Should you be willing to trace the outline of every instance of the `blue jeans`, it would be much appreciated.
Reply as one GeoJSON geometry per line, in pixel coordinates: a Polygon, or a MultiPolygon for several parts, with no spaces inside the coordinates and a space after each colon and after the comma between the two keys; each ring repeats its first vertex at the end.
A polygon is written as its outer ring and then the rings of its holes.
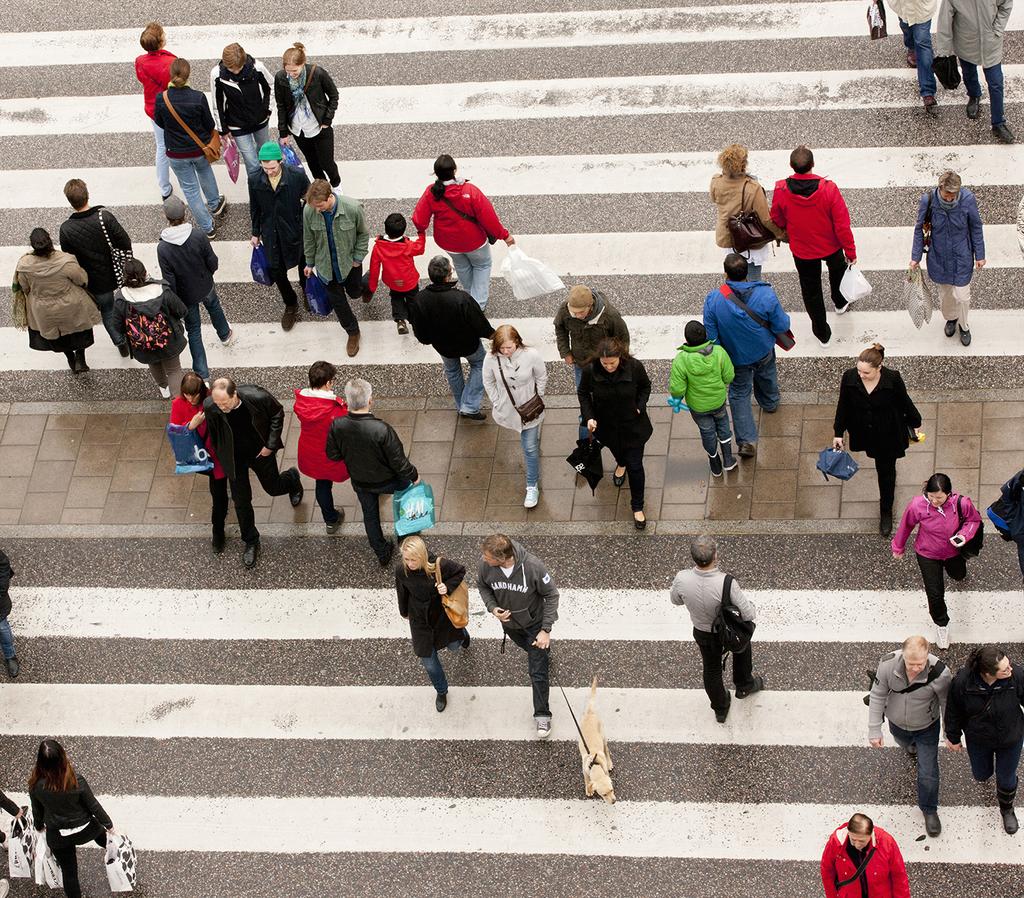
{"type": "Polygon", "coordinates": [[[482,309],[486,309],[489,296],[490,276],[492,265],[491,245],[485,242],[480,248],[468,253],[449,253],[460,283],[463,289],[472,295],[482,309]]]}
{"type": "Polygon", "coordinates": [[[908,51],[913,51],[916,56],[919,87],[921,96],[934,96],[936,92],[936,81],[932,66],[934,57],[931,38],[931,20],[910,26],[900,18],[899,23],[903,33],[904,45],[908,51]]]}
{"type": "Polygon", "coordinates": [[[917,783],[918,805],[924,814],[935,813],[938,807],[939,783],[938,748],[940,732],[940,724],[937,719],[930,727],[917,731],[908,731],[898,727],[890,721],[889,728],[896,742],[904,748],[914,744],[917,748],[917,783]]]}
{"type": "Polygon", "coordinates": [[[691,415],[699,430],[702,444],[709,456],[713,457],[719,455],[719,443],[730,443],[732,437],[725,402],[718,409],[708,412],[695,412],[691,410],[691,415]]]}
{"type": "Polygon", "coordinates": [[[379,496],[383,494],[388,495],[405,490],[411,485],[410,481],[397,478],[372,489],[365,489],[352,485],[359,501],[363,513],[364,527],[369,543],[380,560],[384,559],[389,553],[389,542],[384,538],[380,520],[379,496]]]}
{"type": "Polygon", "coordinates": [[[745,365],[735,365],[735,377],[728,389],[729,401],[737,443],[756,443],[758,435],[750,400],[752,390],[757,403],[763,410],[772,411],[779,406],[780,397],[774,347],[766,356],[753,364],[745,365]]]}
{"type": "Polygon", "coordinates": [[[970,761],[972,776],[979,782],[986,782],[995,772],[997,788],[1009,792],[1014,791],[1017,787],[1017,769],[1022,751],[1022,743],[1018,742],[1014,745],[1004,748],[995,749],[980,745],[973,745],[968,737],[964,740],[970,761]]]}
{"type": "Polygon", "coordinates": [[[0,618],[0,648],[5,659],[11,659],[16,655],[12,632],[8,620],[5,616],[4,618],[0,618]]]}
{"type": "Polygon", "coordinates": [[[162,128],[151,120],[155,142],[155,161],[157,173],[158,185],[160,189],[162,198],[166,198],[172,191],[172,186],[170,180],[170,170],[166,154],[164,132],[162,128]]]}
{"type": "Polygon", "coordinates": [[[258,156],[260,147],[270,140],[269,127],[265,126],[252,134],[240,135],[232,134],[232,138],[236,144],[239,154],[244,165],[250,182],[259,175],[262,170],[258,156]]]}
{"type": "Polygon", "coordinates": [[[442,357],[445,374],[458,411],[462,413],[474,413],[479,412],[484,393],[482,378],[482,368],[486,352],[484,347],[481,343],[473,353],[465,357],[470,369],[468,381],[464,378],[461,358],[442,357]]]}
{"type": "Polygon", "coordinates": [[[181,159],[167,157],[169,165],[176,175],[187,203],[198,227],[207,235],[213,228],[212,212],[220,202],[220,194],[212,167],[204,156],[181,159]]]}
{"type": "Polygon", "coordinates": [[[521,444],[524,456],[526,471],[526,481],[528,487],[537,487],[539,480],[539,446],[541,425],[537,425],[532,427],[523,429],[521,433],[521,444]]]}
{"type": "MultiPolygon", "coordinates": [[[[578,440],[587,440],[589,437],[589,432],[583,419],[581,414],[579,417],[579,425],[578,440]]],[[[573,374],[575,386],[578,392],[582,377],[582,369],[580,365],[573,363],[573,374]]]]}
{"type": "MultiPolygon", "coordinates": [[[[445,695],[448,691],[448,682],[439,658],[436,648],[429,657],[418,659],[426,671],[438,695],[445,695]]],[[[462,638],[448,644],[447,649],[454,654],[461,648],[462,638]]],[[[463,636],[468,635],[464,628],[461,632],[463,636]]]]}
{"type": "Polygon", "coordinates": [[[184,320],[193,367],[193,370],[205,380],[209,380],[210,374],[204,345],[202,341],[200,307],[205,307],[219,339],[223,341],[227,338],[231,329],[222,308],[215,288],[198,304],[188,308],[184,320]]]}
{"type": "Polygon", "coordinates": [[[122,334],[118,333],[113,323],[114,317],[114,296],[113,292],[92,294],[94,301],[100,312],[104,327],[115,346],[122,346],[125,342],[125,338],[122,334]]]}
{"type": "Polygon", "coordinates": [[[315,482],[315,498],[321,510],[324,522],[327,524],[335,524],[341,516],[335,507],[333,497],[333,481],[325,479],[317,479],[315,482]]]}
{"type": "MultiPolygon", "coordinates": [[[[1004,80],[1001,63],[997,65],[983,69],[990,95],[991,121],[993,127],[1005,122],[1004,103],[1004,80]]],[[[982,97],[982,92],[978,75],[978,68],[976,64],[960,59],[964,84],[969,97],[982,97]]]]}

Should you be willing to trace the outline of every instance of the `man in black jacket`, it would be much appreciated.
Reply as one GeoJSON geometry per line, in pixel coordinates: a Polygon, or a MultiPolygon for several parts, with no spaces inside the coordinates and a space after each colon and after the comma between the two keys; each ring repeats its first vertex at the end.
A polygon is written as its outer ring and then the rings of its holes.
{"type": "Polygon", "coordinates": [[[354,490],[361,505],[367,537],[383,568],[389,564],[394,551],[394,541],[384,539],[380,521],[379,495],[399,492],[420,481],[418,473],[407,457],[399,436],[391,426],[371,413],[372,387],[366,380],[352,379],[345,384],[344,392],[349,414],[334,419],[329,430],[326,448],[328,459],[345,462],[354,490]]]}
{"type": "Polygon", "coordinates": [[[259,150],[261,172],[249,180],[251,224],[251,244],[255,249],[262,241],[270,268],[270,275],[281,294],[285,307],[281,322],[283,331],[291,330],[295,322],[297,310],[297,296],[288,277],[289,270],[297,266],[300,288],[305,289],[302,218],[305,195],[310,185],[304,170],[284,164],[281,146],[275,142],[266,142],[259,150]]]}
{"type": "Polygon", "coordinates": [[[477,302],[470,294],[457,288],[451,261],[447,256],[439,255],[432,258],[428,266],[429,285],[420,291],[409,306],[409,316],[415,336],[420,343],[430,345],[441,355],[446,376],[460,417],[481,421],[486,419],[480,408],[484,393],[482,370],[486,352],[480,339],[492,337],[494,329],[477,302]],[[462,358],[468,362],[470,370],[468,382],[463,376],[462,358]]]}
{"type": "Polygon", "coordinates": [[[88,276],[88,288],[100,311],[105,329],[122,356],[127,358],[129,351],[124,337],[113,328],[113,293],[121,284],[114,267],[110,245],[131,255],[132,245],[130,238],[114,216],[102,206],[90,207],[88,190],[85,182],[79,179],[71,179],[65,184],[64,193],[75,212],[60,226],[59,241],[61,250],[73,255],[88,276]]]}
{"type": "MultiPolygon", "coordinates": [[[[245,544],[243,562],[248,569],[256,564],[260,548],[260,535],[255,525],[249,470],[254,471],[267,494],[273,496],[288,494],[293,507],[300,505],[304,491],[298,469],[293,467],[281,474],[273,454],[283,447],[284,409],[274,396],[261,387],[253,385],[236,385],[232,378],[222,377],[214,381],[210,396],[205,399],[203,408],[213,449],[229,480],[242,538],[245,544]]],[[[214,552],[223,552],[223,539],[214,536],[214,552]]]]}
{"type": "Polygon", "coordinates": [[[218,130],[227,143],[234,142],[246,169],[249,184],[260,172],[258,153],[260,147],[269,140],[269,121],[273,76],[262,62],[253,58],[237,43],[231,43],[224,48],[220,62],[214,65],[210,74],[210,92],[214,101],[212,112],[218,130]]]}
{"type": "Polygon", "coordinates": [[[20,671],[20,664],[15,652],[15,648],[12,631],[7,619],[12,609],[12,604],[9,593],[9,587],[10,581],[14,574],[7,555],[0,549],[0,645],[7,670],[11,678],[16,678],[20,671]]]}

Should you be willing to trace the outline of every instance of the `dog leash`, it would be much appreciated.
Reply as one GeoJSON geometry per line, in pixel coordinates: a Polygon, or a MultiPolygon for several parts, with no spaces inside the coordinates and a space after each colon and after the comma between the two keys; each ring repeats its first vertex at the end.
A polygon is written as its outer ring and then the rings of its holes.
{"type": "Polygon", "coordinates": [[[569,710],[581,740],[588,755],[593,755],[587,768],[593,767],[596,762],[596,753],[591,752],[579,724],[571,705],[564,691],[564,687],[558,686],[569,710]]]}

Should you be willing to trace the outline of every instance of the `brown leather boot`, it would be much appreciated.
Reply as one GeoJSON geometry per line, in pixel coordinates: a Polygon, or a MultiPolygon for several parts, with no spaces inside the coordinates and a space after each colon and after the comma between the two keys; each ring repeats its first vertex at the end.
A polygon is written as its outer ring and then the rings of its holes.
{"type": "Polygon", "coordinates": [[[348,357],[353,357],[357,355],[360,347],[360,333],[357,332],[348,336],[346,349],[348,357]]]}
{"type": "Polygon", "coordinates": [[[282,330],[286,332],[291,330],[295,323],[297,316],[297,307],[293,305],[285,306],[284,312],[282,316],[281,323],[282,330]]]}

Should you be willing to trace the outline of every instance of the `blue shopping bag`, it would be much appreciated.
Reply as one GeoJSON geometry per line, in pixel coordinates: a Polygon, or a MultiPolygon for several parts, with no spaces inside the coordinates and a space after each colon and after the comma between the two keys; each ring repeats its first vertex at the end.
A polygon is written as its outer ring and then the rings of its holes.
{"type": "Polygon", "coordinates": [[[167,436],[175,456],[176,463],[175,474],[205,473],[214,469],[214,462],[198,433],[184,425],[167,424],[166,428],[167,436]]]}
{"type": "Polygon", "coordinates": [[[302,169],[302,164],[298,155],[292,146],[288,144],[280,143],[284,161],[287,165],[302,169]]]}
{"type": "Polygon", "coordinates": [[[435,525],[435,508],[432,488],[427,484],[416,484],[393,496],[393,505],[396,536],[403,537],[428,529],[435,525]]]}
{"type": "Polygon", "coordinates": [[[326,316],[330,314],[332,309],[325,284],[315,272],[306,279],[304,292],[312,313],[319,316],[326,316]]]}
{"type": "Polygon", "coordinates": [[[264,247],[261,243],[253,248],[251,260],[251,272],[254,282],[262,285],[269,286],[274,283],[270,275],[270,268],[264,247]]]}
{"type": "Polygon", "coordinates": [[[840,449],[829,448],[820,451],[816,467],[823,475],[827,482],[830,476],[843,481],[849,481],[859,469],[859,466],[849,453],[840,449]]]}

